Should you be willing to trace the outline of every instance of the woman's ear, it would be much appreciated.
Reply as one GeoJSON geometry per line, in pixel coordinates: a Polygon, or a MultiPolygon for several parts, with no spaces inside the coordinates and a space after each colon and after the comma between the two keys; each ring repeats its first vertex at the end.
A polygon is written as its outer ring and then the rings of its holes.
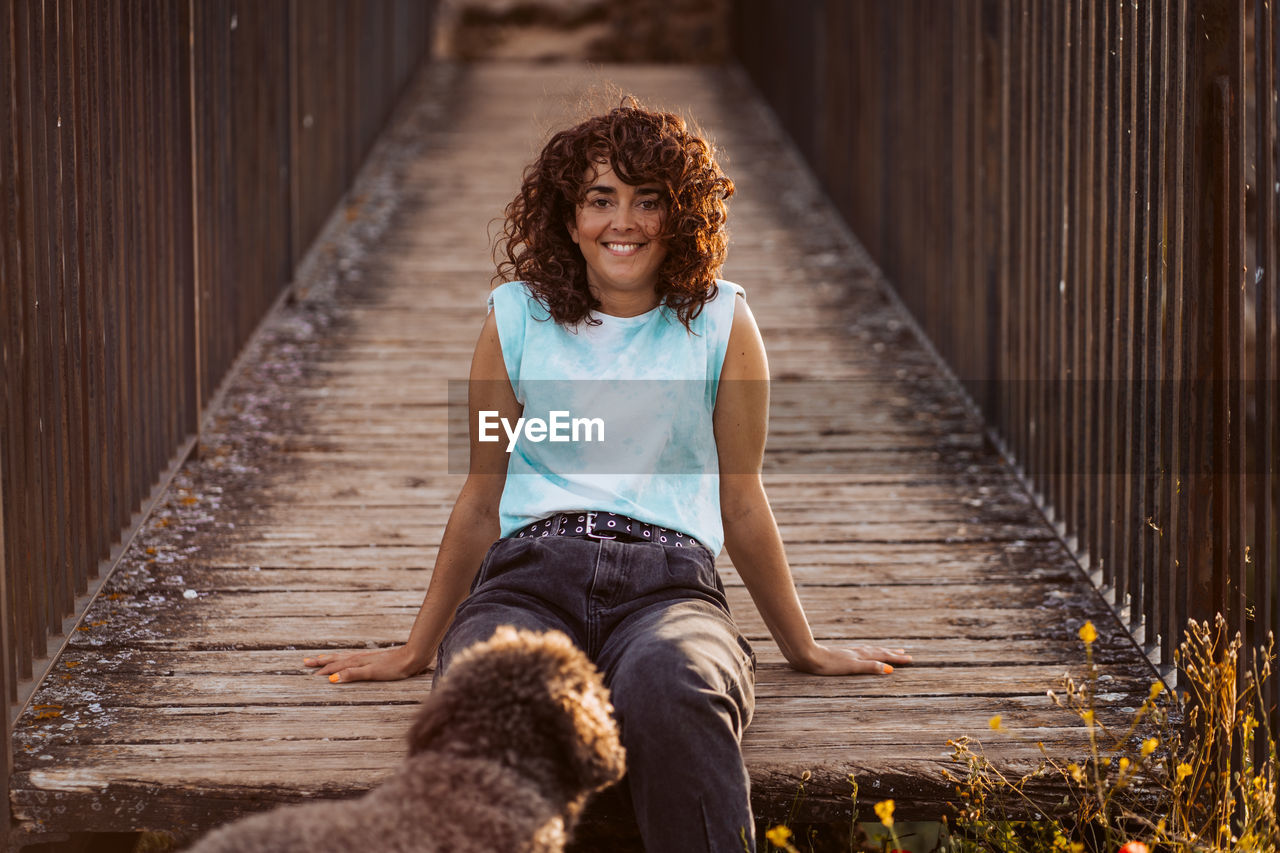
{"type": "Polygon", "coordinates": [[[579,244],[578,230],[576,226],[576,217],[567,217],[565,224],[566,230],[574,244],[579,244]]]}

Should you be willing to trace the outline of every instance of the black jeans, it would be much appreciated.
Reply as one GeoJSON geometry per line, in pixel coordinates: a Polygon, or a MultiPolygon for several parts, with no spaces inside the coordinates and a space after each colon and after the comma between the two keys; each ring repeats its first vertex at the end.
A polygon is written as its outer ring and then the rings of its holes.
{"type": "Polygon", "coordinates": [[[754,654],[731,618],[712,554],[701,546],[677,548],[649,542],[549,536],[499,539],[488,551],[471,589],[441,644],[437,674],[443,674],[454,654],[488,638],[501,624],[534,630],[561,630],[574,640],[600,669],[610,690],[627,756],[629,789],[647,851],[742,851],[755,849],[748,779],[739,744],[754,707],[754,654]]]}

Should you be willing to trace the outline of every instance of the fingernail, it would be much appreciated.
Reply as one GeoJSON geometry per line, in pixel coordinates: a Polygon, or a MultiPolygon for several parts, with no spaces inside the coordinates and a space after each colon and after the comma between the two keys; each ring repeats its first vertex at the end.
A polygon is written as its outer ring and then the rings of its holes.
{"type": "Polygon", "coordinates": [[[338,673],[334,673],[329,676],[329,681],[332,683],[338,683],[340,680],[340,676],[338,673]]]}
{"type": "Polygon", "coordinates": [[[883,668],[883,674],[890,674],[895,670],[891,665],[886,663],[887,664],[882,664],[883,668]]]}
{"type": "Polygon", "coordinates": [[[312,663],[314,659],[310,658],[304,658],[304,664],[308,665],[312,663]]]}

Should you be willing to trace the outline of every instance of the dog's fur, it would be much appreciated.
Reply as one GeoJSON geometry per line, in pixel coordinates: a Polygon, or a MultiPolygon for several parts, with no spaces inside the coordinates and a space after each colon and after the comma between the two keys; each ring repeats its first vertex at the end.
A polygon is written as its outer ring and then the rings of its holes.
{"type": "Polygon", "coordinates": [[[192,849],[197,853],[325,853],[329,851],[492,853],[559,853],[589,794],[621,778],[625,763],[607,692],[594,667],[566,636],[557,632],[539,634],[502,627],[491,639],[459,654],[425,703],[409,734],[410,755],[392,778],[358,799],[285,806],[215,830],[192,849]]]}

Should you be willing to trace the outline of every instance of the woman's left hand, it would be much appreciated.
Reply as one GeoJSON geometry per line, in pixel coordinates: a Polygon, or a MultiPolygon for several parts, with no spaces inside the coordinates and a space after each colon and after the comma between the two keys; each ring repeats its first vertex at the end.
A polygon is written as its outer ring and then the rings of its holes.
{"type": "Polygon", "coordinates": [[[790,663],[795,669],[813,674],[832,676],[862,674],[888,674],[893,672],[894,665],[910,664],[913,660],[904,650],[872,646],[859,646],[836,648],[816,644],[802,659],[790,663]]]}

